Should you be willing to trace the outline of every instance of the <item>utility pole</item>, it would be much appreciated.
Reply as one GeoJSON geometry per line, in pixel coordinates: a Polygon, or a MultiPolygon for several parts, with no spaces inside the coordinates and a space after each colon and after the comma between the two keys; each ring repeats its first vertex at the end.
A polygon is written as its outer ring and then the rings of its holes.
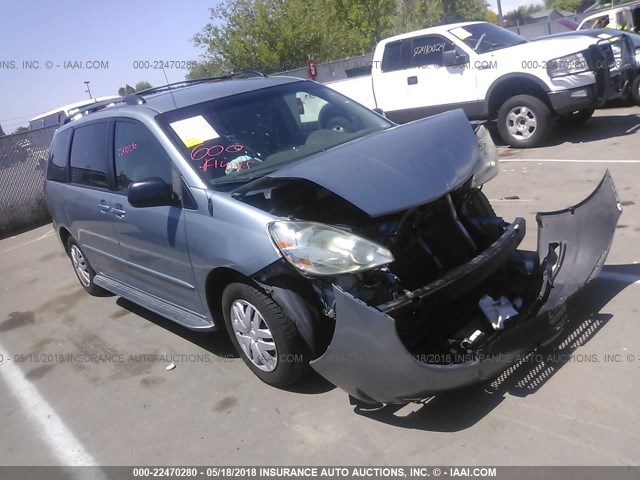
{"type": "Polygon", "coordinates": [[[497,12],[498,17],[498,21],[500,26],[502,26],[502,13],[501,0],[497,0],[497,6],[498,14],[497,12]]]}
{"type": "Polygon", "coordinates": [[[85,93],[86,91],[89,95],[91,100],[93,100],[93,98],[91,93],[89,83],[90,85],[90,81],[84,81],[86,88],[85,93]]]}

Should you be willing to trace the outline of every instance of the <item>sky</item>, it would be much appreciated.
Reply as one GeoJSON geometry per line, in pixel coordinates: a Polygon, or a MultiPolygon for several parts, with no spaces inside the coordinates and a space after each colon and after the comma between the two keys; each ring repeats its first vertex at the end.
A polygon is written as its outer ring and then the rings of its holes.
{"type": "MultiPolygon", "coordinates": [[[[157,61],[182,62],[198,60],[203,50],[194,46],[192,39],[210,20],[209,8],[216,4],[216,0],[111,0],[107,1],[77,0],[0,0],[0,124],[6,133],[10,133],[36,115],[61,106],[89,98],[84,81],[90,81],[89,87],[94,97],[116,95],[119,87],[145,80],[156,86],[166,83],[162,69],[134,69],[134,62],[157,61]],[[39,61],[39,69],[23,69],[23,61],[39,61]],[[96,61],[96,69],[76,68],[81,61],[85,65],[87,61],[96,61]]],[[[169,82],[182,81],[188,70],[177,68],[165,68],[169,82]]]]}
{"type": "MultiPolygon", "coordinates": [[[[165,68],[168,80],[172,82],[183,80],[188,70],[176,67],[184,66],[184,62],[198,60],[203,51],[193,45],[192,38],[211,20],[209,11],[219,0],[59,0],[53,1],[31,0],[0,0],[0,124],[8,134],[20,126],[26,126],[30,118],[55,108],[89,98],[84,81],[89,81],[92,97],[116,95],[119,87],[145,80],[156,86],[166,83],[162,70],[150,68],[144,63],[138,68],[140,62],[150,62],[150,67],[160,61],[174,62],[174,67],[165,68]],[[86,68],[87,61],[91,61],[96,68],[86,68]],[[27,68],[25,62],[30,62],[34,68],[27,68]]],[[[503,13],[536,0],[502,0],[503,13]]],[[[490,0],[491,7],[496,11],[496,0],[490,0]]]]}

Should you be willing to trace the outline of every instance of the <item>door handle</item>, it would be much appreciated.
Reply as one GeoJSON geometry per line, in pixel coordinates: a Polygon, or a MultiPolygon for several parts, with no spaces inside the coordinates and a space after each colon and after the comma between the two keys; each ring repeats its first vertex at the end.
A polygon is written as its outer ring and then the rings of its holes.
{"type": "Polygon", "coordinates": [[[111,207],[107,204],[105,200],[101,200],[100,204],[99,205],[100,211],[103,213],[108,213],[111,211],[111,207]]]}
{"type": "Polygon", "coordinates": [[[126,211],[122,209],[122,205],[120,204],[116,204],[115,208],[113,208],[111,209],[112,213],[113,213],[120,218],[123,218],[125,215],[126,211]]]}
{"type": "Polygon", "coordinates": [[[418,83],[418,81],[417,76],[409,76],[411,77],[407,77],[407,84],[410,85],[414,85],[418,83]]]}

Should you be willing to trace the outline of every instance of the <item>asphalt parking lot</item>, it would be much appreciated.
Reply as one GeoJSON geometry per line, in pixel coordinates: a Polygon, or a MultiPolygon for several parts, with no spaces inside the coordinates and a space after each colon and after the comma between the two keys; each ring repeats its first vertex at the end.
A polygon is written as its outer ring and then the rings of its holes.
{"type": "Polygon", "coordinates": [[[234,354],[225,333],[199,334],[187,330],[118,297],[91,298],[80,286],[58,239],[49,225],[0,241],[0,406],[1,425],[0,464],[37,465],[93,464],[104,465],[214,465],[330,464],[341,465],[634,465],[640,464],[640,381],[640,184],[640,107],[600,110],[588,124],[570,129],[557,128],[548,147],[519,151],[501,147],[501,174],[484,189],[499,214],[510,220],[524,215],[529,231],[524,247],[535,249],[535,212],[568,207],[586,198],[609,168],[624,208],[605,270],[571,313],[571,327],[561,339],[494,382],[440,396],[424,404],[388,406],[377,412],[355,411],[344,393],[316,375],[286,392],[262,384],[234,354]],[[112,357],[111,362],[59,361],[62,355],[87,353],[112,357]],[[165,368],[172,361],[177,365],[172,371],[165,368]]]}

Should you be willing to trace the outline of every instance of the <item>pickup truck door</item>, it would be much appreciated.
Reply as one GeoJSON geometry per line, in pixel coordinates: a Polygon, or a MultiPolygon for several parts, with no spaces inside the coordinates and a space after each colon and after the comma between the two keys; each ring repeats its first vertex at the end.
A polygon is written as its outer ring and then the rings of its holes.
{"type": "Polygon", "coordinates": [[[404,69],[404,81],[402,86],[406,92],[408,108],[404,112],[388,115],[392,120],[405,122],[410,121],[457,108],[463,108],[470,118],[480,116],[480,103],[478,99],[476,84],[476,71],[469,65],[443,66],[443,52],[456,49],[455,44],[443,36],[434,34],[414,37],[403,40],[402,47],[402,59],[408,68],[404,69]]]}
{"type": "Polygon", "coordinates": [[[407,92],[405,87],[406,81],[405,62],[401,59],[402,51],[402,41],[398,40],[385,45],[382,59],[379,63],[375,62],[372,68],[372,77],[374,93],[377,107],[386,112],[384,113],[410,108],[407,97],[407,92]]]}

